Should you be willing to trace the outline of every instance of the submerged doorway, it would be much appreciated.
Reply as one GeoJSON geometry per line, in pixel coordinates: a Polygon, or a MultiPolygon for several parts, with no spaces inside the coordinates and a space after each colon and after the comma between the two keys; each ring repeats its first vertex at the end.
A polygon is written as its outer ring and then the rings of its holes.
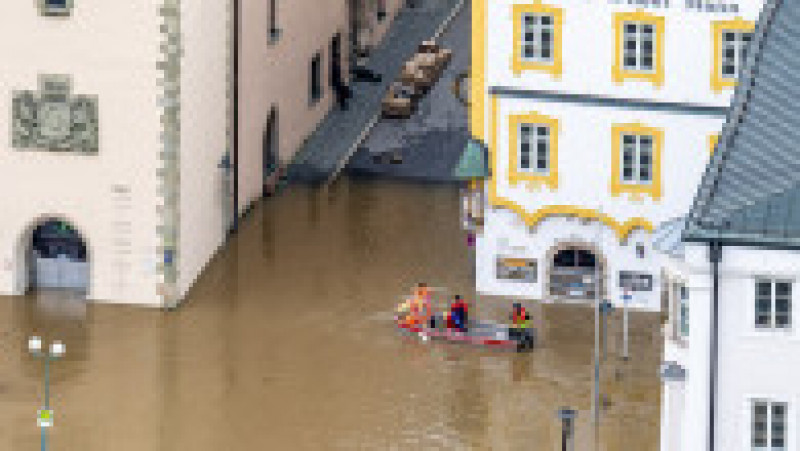
{"type": "Polygon", "coordinates": [[[78,291],[85,294],[89,287],[89,265],[85,241],[78,231],[68,222],[53,218],[47,218],[38,224],[33,230],[27,254],[27,268],[29,279],[29,289],[64,289],[78,291]]]}
{"type": "Polygon", "coordinates": [[[264,132],[262,146],[262,194],[266,195],[270,193],[274,183],[271,179],[278,167],[278,140],[279,120],[277,107],[273,106],[270,110],[264,132]]]}
{"type": "Polygon", "coordinates": [[[594,299],[599,288],[601,295],[604,291],[603,282],[604,278],[602,265],[598,268],[598,259],[592,251],[579,246],[568,246],[560,249],[553,255],[551,264],[549,282],[549,294],[557,298],[576,299],[594,299]],[[599,281],[595,280],[597,271],[599,275],[599,281]]]}

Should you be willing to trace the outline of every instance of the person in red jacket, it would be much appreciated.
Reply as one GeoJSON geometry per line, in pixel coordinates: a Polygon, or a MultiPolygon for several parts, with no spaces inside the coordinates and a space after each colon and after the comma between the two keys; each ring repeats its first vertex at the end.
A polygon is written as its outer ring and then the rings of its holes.
{"type": "Polygon", "coordinates": [[[451,317],[454,325],[456,329],[462,332],[467,332],[468,316],[468,307],[466,303],[460,295],[456,295],[454,301],[451,306],[451,317]]]}

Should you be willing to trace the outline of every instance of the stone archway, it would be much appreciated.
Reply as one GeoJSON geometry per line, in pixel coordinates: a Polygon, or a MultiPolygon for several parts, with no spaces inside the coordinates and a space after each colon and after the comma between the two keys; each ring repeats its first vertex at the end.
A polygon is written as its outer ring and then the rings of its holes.
{"type": "Polygon", "coordinates": [[[91,284],[89,247],[82,232],[70,221],[56,215],[46,215],[31,222],[19,239],[15,251],[15,293],[24,294],[31,290],[68,290],[88,295],[91,284]]]}
{"type": "Polygon", "coordinates": [[[547,263],[545,281],[545,295],[556,300],[594,300],[597,289],[602,299],[607,295],[607,261],[594,243],[581,241],[560,242],[547,252],[547,263]],[[595,274],[599,268],[599,281],[595,281],[595,274]],[[587,277],[591,280],[586,282],[587,277]]]}

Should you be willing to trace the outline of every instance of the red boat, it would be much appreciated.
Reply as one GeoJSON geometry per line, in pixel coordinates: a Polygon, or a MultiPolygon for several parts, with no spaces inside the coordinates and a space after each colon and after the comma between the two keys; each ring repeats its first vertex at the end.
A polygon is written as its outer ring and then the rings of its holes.
{"type": "Polygon", "coordinates": [[[535,330],[529,329],[518,335],[514,334],[507,325],[488,321],[471,321],[466,332],[445,328],[433,328],[421,325],[411,325],[401,322],[398,315],[395,322],[402,331],[419,336],[423,340],[433,339],[484,346],[495,348],[522,351],[529,351],[534,348],[535,340],[535,330]]]}

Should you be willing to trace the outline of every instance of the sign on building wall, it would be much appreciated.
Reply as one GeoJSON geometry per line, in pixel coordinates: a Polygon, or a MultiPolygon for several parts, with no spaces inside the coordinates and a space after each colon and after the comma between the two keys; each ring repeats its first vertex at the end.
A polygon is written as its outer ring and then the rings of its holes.
{"type": "Polygon", "coordinates": [[[498,257],[496,261],[496,278],[502,280],[508,280],[532,283],[537,282],[537,265],[535,259],[498,257]]]}
{"type": "Polygon", "coordinates": [[[689,11],[708,12],[739,13],[739,3],[725,0],[608,0],[610,4],[622,5],[624,4],[650,8],[672,8],[681,7],[685,10],[689,11]]]}
{"type": "Polygon", "coordinates": [[[12,147],[19,149],[35,149],[86,152],[98,152],[98,113],[97,100],[94,96],[71,95],[71,78],[65,75],[41,75],[39,79],[39,91],[14,91],[12,97],[12,147]]]}
{"type": "Polygon", "coordinates": [[[628,289],[632,291],[652,291],[653,287],[653,277],[651,274],[627,271],[619,271],[619,286],[624,289],[628,289]]]}

